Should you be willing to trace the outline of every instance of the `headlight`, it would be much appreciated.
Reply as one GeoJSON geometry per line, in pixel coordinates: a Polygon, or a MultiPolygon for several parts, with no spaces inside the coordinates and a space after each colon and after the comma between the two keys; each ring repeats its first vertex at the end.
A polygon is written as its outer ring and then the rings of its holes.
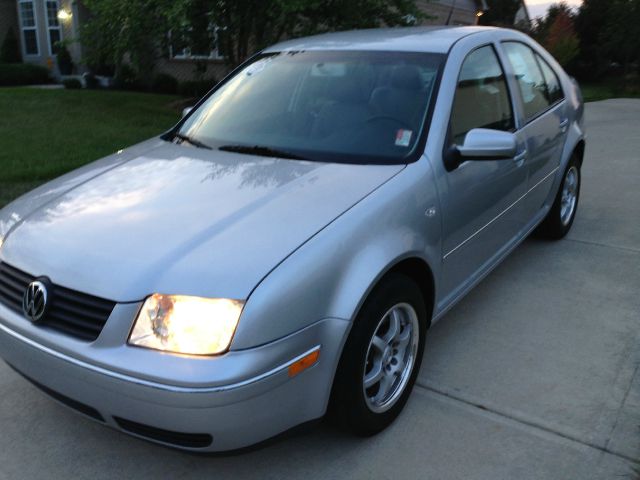
{"type": "Polygon", "coordinates": [[[183,354],[209,355],[221,353],[228,349],[235,331],[244,303],[241,301],[225,299],[213,299],[185,296],[173,296],[154,294],[146,300],[137,318],[129,338],[129,344],[137,346],[183,354]]]}

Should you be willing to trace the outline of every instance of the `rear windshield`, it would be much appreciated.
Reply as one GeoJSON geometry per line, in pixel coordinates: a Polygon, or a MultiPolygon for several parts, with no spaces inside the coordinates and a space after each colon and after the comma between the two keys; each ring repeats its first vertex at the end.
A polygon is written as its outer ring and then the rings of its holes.
{"type": "Polygon", "coordinates": [[[291,158],[348,163],[405,163],[414,151],[425,123],[444,55],[402,52],[303,51],[268,54],[258,57],[221,86],[185,121],[178,133],[214,148],[256,147],[291,154],[291,158]]]}

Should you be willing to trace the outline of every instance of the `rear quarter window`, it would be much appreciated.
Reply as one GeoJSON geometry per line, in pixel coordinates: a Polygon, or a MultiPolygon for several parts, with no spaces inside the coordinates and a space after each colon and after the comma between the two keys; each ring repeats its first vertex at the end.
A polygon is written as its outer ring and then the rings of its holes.
{"type": "Polygon", "coordinates": [[[562,89],[560,81],[557,74],[545,60],[541,56],[536,54],[539,63],[547,85],[548,98],[551,104],[558,102],[564,99],[564,93],[562,89]]]}

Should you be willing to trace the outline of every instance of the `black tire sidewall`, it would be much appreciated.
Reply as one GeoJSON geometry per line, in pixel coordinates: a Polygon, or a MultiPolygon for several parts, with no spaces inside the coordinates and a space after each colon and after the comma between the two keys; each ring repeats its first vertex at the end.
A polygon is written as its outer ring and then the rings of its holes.
{"type": "Polygon", "coordinates": [[[538,230],[541,236],[553,239],[560,239],[566,236],[570,230],[576,217],[580,200],[582,181],[582,173],[578,159],[574,155],[563,172],[563,176],[553,204],[547,216],[540,226],[538,230]],[[568,172],[573,167],[577,168],[578,175],[578,182],[576,196],[576,204],[570,221],[564,226],[561,216],[562,204],[562,194],[566,180],[566,176],[568,172]]]}
{"type": "Polygon", "coordinates": [[[422,294],[417,284],[408,277],[401,274],[390,274],[369,295],[357,316],[343,351],[336,376],[332,397],[332,411],[336,419],[356,433],[362,435],[372,435],[382,430],[395,420],[406,404],[418,374],[424,351],[425,335],[427,328],[427,308],[422,294]],[[417,313],[419,326],[419,343],[413,370],[402,395],[390,409],[381,413],[372,412],[367,405],[362,384],[367,353],[370,342],[381,319],[390,308],[399,303],[409,303],[417,313]]]}

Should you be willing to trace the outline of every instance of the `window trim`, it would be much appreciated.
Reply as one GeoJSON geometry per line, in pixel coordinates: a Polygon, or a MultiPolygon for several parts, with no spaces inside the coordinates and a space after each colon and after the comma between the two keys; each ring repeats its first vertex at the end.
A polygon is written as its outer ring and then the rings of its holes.
{"type": "Polygon", "coordinates": [[[48,49],[49,55],[53,57],[58,55],[53,53],[53,46],[51,42],[51,38],[50,34],[51,30],[58,30],[60,38],[59,42],[63,42],[63,30],[62,26],[58,20],[58,26],[53,27],[49,25],[49,20],[47,2],[55,2],[56,6],[56,15],[60,8],[60,0],[45,0],[42,2],[44,13],[44,19],[46,28],[48,49]]]}
{"type": "MultiPolygon", "coordinates": [[[[199,60],[214,61],[219,61],[224,60],[224,55],[221,54],[217,46],[210,51],[208,55],[194,55],[190,53],[183,53],[187,50],[191,51],[191,47],[187,47],[181,50],[180,53],[174,53],[172,42],[172,33],[173,29],[171,29],[167,32],[169,60],[184,60],[188,61],[190,60],[195,61],[199,60]]],[[[217,33],[218,27],[210,27],[214,33],[217,42],[217,33]]]]}
{"type": "Polygon", "coordinates": [[[515,106],[516,104],[512,89],[507,76],[507,72],[494,42],[489,42],[475,47],[467,53],[461,63],[457,76],[455,90],[447,124],[447,131],[444,148],[445,154],[442,158],[446,158],[446,151],[453,146],[451,135],[452,135],[451,126],[453,114],[453,109],[457,94],[457,89],[460,81],[460,77],[464,64],[470,55],[480,49],[488,47],[492,49],[498,63],[502,72],[510,103],[511,112],[513,123],[513,127],[507,132],[515,133],[521,128],[519,125],[519,119],[517,118],[515,106]]]}
{"type": "Polygon", "coordinates": [[[559,99],[550,104],[550,108],[560,103],[566,99],[566,95],[561,81],[559,76],[553,68],[538,52],[534,51],[534,55],[544,78],[547,92],[548,95],[550,95],[549,90],[549,85],[542,66],[542,62],[549,68],[557,81],[559,87],[563,97],[559,99]]]}
{"type": "Polygon", "coordinates": [[[38,26],[37,11],[35,3],[35,0],[18,0],[18,13],[20,25],[22,52],[25,57],[39,57],[41,53],[38,26]],[[22,4],[31,4],[32,8],[34,23],[34,27],[25,27],[23,23],[22,4]],[[27,30],[31,30],[35,32],[36,47],[37,53],[27,53],[27,47],[26,42],[24,38],[24,32],[27,30]]]}
{"type": "MultiPolygon", "coordinates": [[[[522,111],[524,123],[520,128],[523,128],[527,126],[566,101],[566,95],[560,78],[556,72],[535,48],[528,44],[522,41],[513,39],[507,39],[500,42],[508,61],[508,55],[504,46],[505,43],[513,43],[520,44],[528,48],[532,53],[545,84],[545,89],[548,97],[548,87],[547,82],[539,62],[538,57],[547,63],[551,69],[556,75],[558,79],[560,87],[563,93],[563,98],[555,102],[548,105],[548,107],[538,112],[533,116],[529,118],[526,118],[524,110],[524,102],[522,98],[522,94],[520,92],[520,106],[522,107],[522,111]]],[[[513,75],[515,81],[517,84],[517,79],[513,70],[513,67],[510,63],[510,71],[513,75]]]]}

